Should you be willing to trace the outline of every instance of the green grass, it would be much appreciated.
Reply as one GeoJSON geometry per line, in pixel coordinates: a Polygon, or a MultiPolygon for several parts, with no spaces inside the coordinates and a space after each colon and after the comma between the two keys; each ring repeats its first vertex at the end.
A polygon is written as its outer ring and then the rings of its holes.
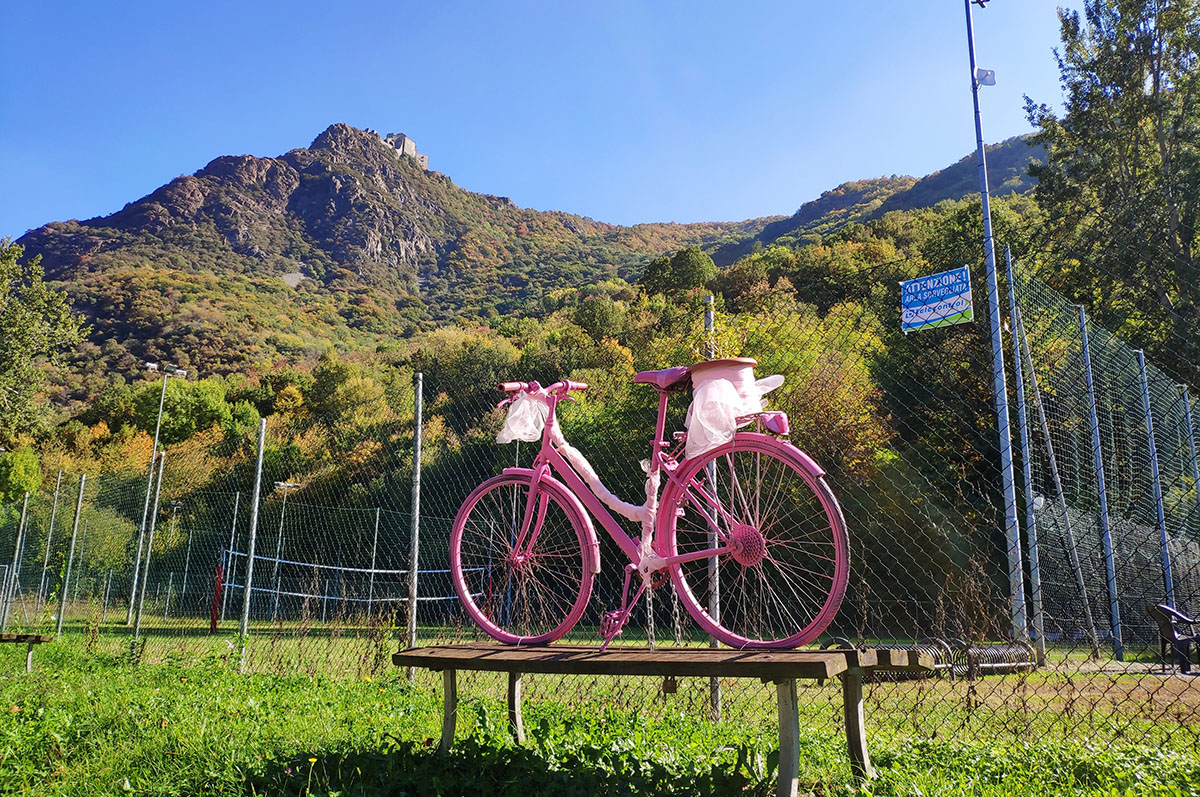
{"type": "MultiPolygon", "coordinates": [[[[517,794],[769,794],[774,789],[776,740],[773,713],[739,705],[753,690],[728,692],[726,723],[707,722],[686,687],[701,679],[680,680],[680,693],[668,699],[635,685],[652,679],[621,679],[635,686],[623,693],[614,681],[537,682],[529,685],[525,720],[530,743],[521,748],[508,740],[498,678],[464,679],[458,742],[447,758],[435,752],[440,726],[440,686],[429,676],[408,685],[401,672],[346,678],[237,674],[233,657],[215,653],[199,664],[129,664],[127,656],[88,652],[80,640],[39,647],[34,674],[21,673],[21,650],[0,650],[0,793],[33,794],[517,794]]],[[[1033,733],[1013,734],[998,713],[982,717],[995,723],[995,735],[955,735],[955,722],[975,721],[957,703],[938,703],[947,720],[933,739],[904,733],[879,695],[867,705],[872,751],[881,776],[868,788],[856,788],[850,780],[841,733],[835,724],[837,687],[831,684],[803,689],[801,788],[819,794],[925,795],[1112,794],[1200,795],[1200,753],[1190,732],[1155,744],[1123,742],[1090,745],[1032,724],[1033,733]]]]}

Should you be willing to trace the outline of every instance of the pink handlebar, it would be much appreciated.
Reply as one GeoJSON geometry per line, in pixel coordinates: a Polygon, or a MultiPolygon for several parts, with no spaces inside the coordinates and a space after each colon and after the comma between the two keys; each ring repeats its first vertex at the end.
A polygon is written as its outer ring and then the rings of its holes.
{"type": "MultiPolygon", "coordinates": [[[[564,380],[546,388],[547,392],[558,390],[563,392],[576,391],[585,391],[589,388],[586,383],[564,380]]],[[[511,393],[511,392],[535,390],[539,389],[537,382],[515,382],[503,382],[498,385],[499,390],[511,393]]]]}

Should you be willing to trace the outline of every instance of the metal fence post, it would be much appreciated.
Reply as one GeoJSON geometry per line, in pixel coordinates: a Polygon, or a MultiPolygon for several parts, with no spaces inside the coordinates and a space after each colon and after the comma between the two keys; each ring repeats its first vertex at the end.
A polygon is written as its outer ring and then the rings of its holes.
{"type": "MultiPolygon", "coordinates": [[[[720,622],[720,584],[719,561],[715,557],[709,559],[707,565],[709,584],[708,612],[715,622],[720,622]]],[[[706,297],[704,320],[705,330],[705,355],[710,360],[716,357],[714,303],[714,298],[711,294],[706,297]]],[[[713,677],[710,680],[710,714],[713,721],[720,721],[722,710],[721,686],[719,678],[713,677]]],[[[715,463],[710,462],[706,467],[706,477],[710,484],[715,485],[715,463]]],[[[710,523],[709,546],[714,549],[719,545],[715,528],[710,523]]],[[[719,644],[716,638],[710,636],[709,647],[716,648],[719,644]]]]}
{"type": "Polygon", "coordinates": [[[85,519],[82,531],[80,535],[79,546],[80,572],[76,573],[74,589],[72,599],[74,602],[78,602],[79,592],[79,586],[81,579],[82,573],[86,560],[84,556],[87,532],[88,530],[88,523],[85,519]]]}
{"type": "Polygon", "coordinates": [[[1066,540],[1069,560],[1073,571],[1091,641],[1093,657],[1099,657],[1099,641],[1078,553],[1078,549],[1072,527],[1062,481],[1044,407],[1022,316],[1019,308],[1017,308],[1017,332],[1021,345],[1033,393],[1033,397],[1046,447],[1051,476],[1054,483],[1059,508],[1062,513],[1064,534],[1066,540]]]}
{"type": "Polygon", "coordinates": [[[157,523],[158,510],[166,452],[159,453],[157,485],[153,491],[153,507],[150,517],[149,532],[146,540],[145,555],[142,560],[141,587],[137,594],[137,604],[134,621],[134,632],[133,637],[134,643],[139,638],[142,614],[144,606],[145,592],[148,585],[148,578],[151,559],[152,546],[157,523]]]}
{"type": "Polygon", "coordinates": [[[367,613],[369,617],[372,615],[373,591],[377,557],[377,546],[381,512],[381,508],[377,506],[375,514],[374,528],[371,561],[371,571],[369,577],[369,586],[367,604],[367,613]]]}
{"type": "Polygon", "coordinates": [[[1028,555],[1029,559],[1034,636],[1039,666],[1044,665],[1045,658],[1044,620],[1036,519],[1034,514],[1031,451],[1025,397],[1025,387],[1021,357],[1016,296],[1010,247],[1005,246],[1005,259],[1009,293],[1014,374],[1022,468],[1028,555]]]}
{"type": "Polygon", "coordinates": [[[103,596],[102,613],[100,620],[101,625],[105,622],[107,612],[110,593],[112,571],[110,567],[107,573],[105,583],[103,596]]]}
{"type": "Polygon", "coordinates": [[[1198,464],[1197,451],[1193,421],[1187,387],[1179,384],[1182,399],[1190,457],[1190,461],[1194,488],[1196,493],[1197,509],[1197,524],[1200,525],[1200,464],[1198,464]]]}
{"type": "Polygon", "coordinates": [[[190,558],[193,533],[189,528],[186,548],[185,565],[182,578],[179,602],[177,607],[179,612],[181,618],[184,612],[184,605],[187,599],[187,583],[190,565],[190,558]]]}
{"type": "Polygon", "coordinates": [[[235,540],[237,516],[240,496],[240,491],[236,491],[232,516],[229,546],[225,557],[227,573],[225,575],[224,592],[222,597],[221,622],[225,622],[229,595],[234,576],[234,565],[235,559],[233,555],[235,540]]]}
{"type": "Polygon", "coordinates": [[[57,474],[50,521],[48,526],[43,565],[35,603],[35,613],[39,612],[44,600],[49,600],[46,591],[46,584],[51,544],[59,499],[62,476],[61,468],[57,474]]]}
{"type": "Polygon", "coordinates": [[[240,628],[240,671],[245,672],[249,614],[251,605],[253,568],[256,544],[256,540],[261,484],[262,469],[265,445],[266,419],[262,418],[260,422],[258,439],[256,471],[252,497],[250,527],[243,590],[243,601],[240,628]]]}
{"type": "Polygon", "coordinates": [[[174,571],[169,572],[169,580],[168,589],[165,597],[163,615],[164,622],[168,619],[169,613],[169,606],[173,590],[173,583],[174,571]]]}
{"type": "Polygon", "coordinates": [[[154,479],[154,461],[157,454],[162,415],[165,401],[165,394],[170,373],[164,371],[156,424],[154,436],[142,517],[139,530],[137,549],[136,553],[126,625],[130,624],[134,618],[134,606],[139,584],[139,569],[141,561],[152,487],[154,479]]]}
{"type": "Polygon", "coordinates": [[[1114,654],[1117,660],[1123,661],[1123,645],[1120,623],[1120,612],[1106,488],[1093,374],[1084,308],[1080,305],[1077,309],[1085,371],[1085,378],[1088,396],[1094,460],[1096,473],[1100,516],[1102,550],[1105,564],[1110,610],[1110,621],[1113,640],[1114,654]]]}
{"type": "Polygon", "coordinates": [[[62,633],[68,598],[68,589],[79,527],[86,484],[86,474],[80,474],[79,489],[70,545],[60,595],[58,614],[56,628],[56,636],[61,637],[62,633]]]}
{"type": "Polygon", "coordinates": [[[1147,373],[1144,352],[1140,349],[1136,353],[1138,362],[1142,396],[1143,409],[1145,414],[1147,439],[1154,499],[1156,508],[1156,518],[1159,528],[1161,551],[1162,575],[1167,605],[1174,607],[1174,590],[1164,507],[1157,450],[1155,439],[1147,373]]]}
{"type": "Polygon", "coordinates": [[[1001,492],[1004,503],[1005,533],[1009,574],[1011,633],[1014,640],[1028,637],[1023,581],[1023,569],[1016,504],[1015,480],[1012,459],[1012,444],[1000,314],[998,281],[993,250],[989,239],[986,263],[986,275],[991,331],[992,375],[1000,457],[1001,492]]]}
{"type": "MultiPolygon", "coordinates": [[[[406,643],[409,648],[415,647],[417,636],[417,616],[419,553],[421,456],[423,416],[423,373],[414,373],[414,429],[410,539],[407,634],[406,643]]],[[[410,681],[414,679],[414,670],[409,668],[407,674],[410,681]]]]}
{"type": "Polygon", "coordinates": [[[7,629],[12,603],[15,598],[19,561],[19,554],[21,547],[23,534],[26,522],[30,493],[25,491],[14,547],[12,565],[6,576],[2,594],[3,600],[2,614],[0,614],[0,632],[7,629]]]}

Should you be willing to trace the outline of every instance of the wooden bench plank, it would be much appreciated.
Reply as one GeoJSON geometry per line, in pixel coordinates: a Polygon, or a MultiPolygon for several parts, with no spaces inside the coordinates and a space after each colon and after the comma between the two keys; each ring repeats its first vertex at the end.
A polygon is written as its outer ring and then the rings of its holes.
{"type": "Polygon", "coordinates": [[[935,668],[935,662],[933,657],[929,652],[902,648],[880,648],[874,649],[877,655],[878,662],[875,669],[893,671],[928,671],[932,672],[935,668]]]}
{"type": "MultiPolygon", "coordinates": [[[[438,670],[454,669],[516,673],[606,675],[754,677],[771,680],[786,678],[825,678],[839,675],[847,669],[846,651],[745,650],[695,648],[671,649],[611,648],[602,653],[596,647],[552,646],[523,648],[495,645],[417,647],[396,653],[392,657],[396,665],[438,670]]],[[[874,667],[877,661],[874,651],[855,652],[857,666],[874,667]]]]}
{"type": "Polygon", "coordinates": [[[0,643],[21,643],[36,644],[47,643],[53,641],[54,637],[49,635],[0,633],[0,643]]]}

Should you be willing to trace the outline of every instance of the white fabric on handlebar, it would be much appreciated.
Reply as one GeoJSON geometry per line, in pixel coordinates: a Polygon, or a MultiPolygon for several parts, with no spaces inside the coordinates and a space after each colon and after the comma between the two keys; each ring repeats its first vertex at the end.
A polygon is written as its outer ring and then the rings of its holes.
{"type": "Polygon", "coordinates": [[[497,442],[502,444],[517,440],[527,442],[538,442],[541,438],[549,412],[549,408],[545,401],[526,392],[521,392],[509,405],[504,425],[497,437],[497,442]]]}
{"type": "Polygon", "coordinates": [[[784,376],[774,375],[756,381],[735,386],[733,382],[724,378],[703,379],[694,387],[692,403],[689,407],[686,420],[687,434],[685,457],[689,459],[726,444],[732,439],[739,425],[737,418],[759,413],[765,408],[766,402],[763,396],[783,384],[784,376]]]}

